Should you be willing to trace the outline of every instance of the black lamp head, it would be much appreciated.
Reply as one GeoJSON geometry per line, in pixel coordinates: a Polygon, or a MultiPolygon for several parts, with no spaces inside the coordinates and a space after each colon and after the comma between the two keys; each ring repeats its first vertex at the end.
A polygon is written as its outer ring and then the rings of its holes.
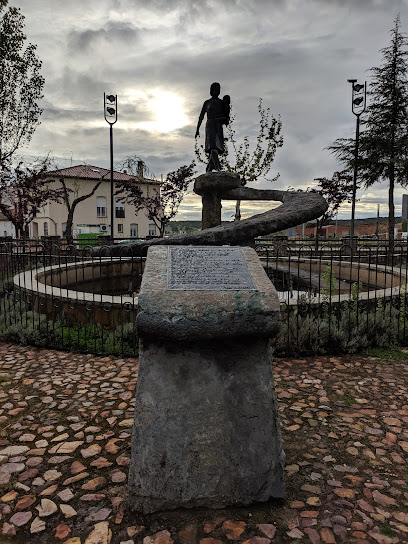
{"type": "Polygon", "coordinates": [[[353,100],[353,104],[357,106],[361,105],[363,103],[364,99],[363,97],[358,97],[360,98],[357,98],[353,100]]]}

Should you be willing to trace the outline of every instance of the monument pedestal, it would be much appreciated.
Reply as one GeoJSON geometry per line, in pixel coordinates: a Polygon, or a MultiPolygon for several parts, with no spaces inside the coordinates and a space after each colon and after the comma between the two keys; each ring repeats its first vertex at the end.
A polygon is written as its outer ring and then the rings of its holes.
{"type": "Polygon", "coordinates": [[[132,509],[147,513],[167,509],[204,506],[218,508],[284,497],[283,471],[284,459],[273,379],[269,342],[279,327],[280,315],[278,297],[255,252],[251,248],[228,247],[153,247],[149,249],[139,298],[138,329],[140,340],[140,364],[136,395],[135,418],[129,479],[129,504],[132,509]]]}
{"type": "Polygon", "coordinates": [[[241,185],[239,174],[221,171],[217,172],[210,172],[197,177],[194,184],[194,192],[202,196],[202,230],[221,225],[221,194],[226,191],[233,189],[239,188],[241,185]]]}

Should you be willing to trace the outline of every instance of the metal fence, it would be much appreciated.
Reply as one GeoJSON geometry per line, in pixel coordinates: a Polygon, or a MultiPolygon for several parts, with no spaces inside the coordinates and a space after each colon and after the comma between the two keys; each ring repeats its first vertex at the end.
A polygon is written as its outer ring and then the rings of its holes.
{"type": "MultiPolygon", "coordinates": [[[[320,237],[311,236],[307,237],[297,236],[270,235],[257,238],[256,245],[287,245],[293,248],[299,247],[312,248],[319,251],[323,251],[328,248],[339,249],[343,246],[351,245],[351,240],[348,236],[338,237],[334,236],[328,237],[320,237]]],[[[375,247],[381,245],[386,245],[388,241],[387,236],[383,235],[363,235],[354,238],[354,246],[375,247]]],[[[403,237],[399,237],[396,241],[398,244],[407,245],[408,239],[405,237],[406,233],[402,233],[403,237]]]]}
{"type": "Polygon", "coordinates": [[[138,342],[136,333],[137,295],[144,267],[144,257],[129,257],[124,245],[122,255],[111,257],[109,248],[105,248],[97,257],[92,252],[92,247],[79,248],[74,246],[15,241],[0,244],[0,339],[48,347],[93,353],[133,356],[138,354],[138,342]]]}
{"type": "MultiPolygon", "coordinates": [[[[266,244],[257,244],[256,249],[267,274],[277,289],[281,308],[282,324],[278,336],[274,339],[275,349],[279,355],[295,355],[321,353],[351,353],[364,348],[408,344],[407,243],[396,244],[391,255],[385,241],[374,244],[355,243],[353,247],[346,244],[321,247],[299,243],[284,243],[277,237],[266,244]]],[[[144,268],[144,257],[130,257],[125,244],[121,255],[112,257],[108,248],[96,256],[90,247],[78,247],[34,241],[10,241],[0,244],[0,339],[39,346],[102,354],[114,354],[120,356],[135,356],[139,353],[136,327],[137,295],[144,268]]]]}
{"type": "Polygon", "coordinates": [[[325,248],[317,251],[312,246],[277,244],[273,246],[257,246],[257,251],[268,275],[278,291],[282,317],[282,326],[276,342],[276,350],[282,354],[333,353],[351,353],[368,347],[384,347],[397,344],[408,345],[408,301],[407,290],[408,278],[407,261],[408,253],[406,243],[395,245],[391,254],[385,241],[374,245],[356,244],[325,248]]]}
{"type": "Polygon", "coordinates": [[[36,238],[13,239],[12,237],[0,237],[0,244],[12,245],[21,247],[23,246],[33,248],[38,247],[38,251],[51,246],[57,246],[61,249],[67,249],[69,245],[77,249],[81,249],[100,246],[109,246],[112,242],[115,244],[129,244],[136,241],[138,242],[155,238],[157,236],[149,236],[145,238],[133,237],[126,237],[126,236],[111,238],[110,234],[96,233],[85,233],[77,235],[70,243],[65,237],[57,236],[43,236],[36,238]]]}

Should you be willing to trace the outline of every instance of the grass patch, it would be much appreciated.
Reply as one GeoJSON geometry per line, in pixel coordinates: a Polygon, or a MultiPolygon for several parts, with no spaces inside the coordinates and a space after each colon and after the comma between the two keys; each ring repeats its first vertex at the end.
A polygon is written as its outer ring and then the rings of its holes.
{"type": "Polygon", "coordinates": [[[408,361],[408,350],[402,348],[396,347],[386,348],[387,349],[379,348],[370,348],[364,351],[364,355],[375,357],[388,361],[408,361]]]}
{"type": "Polygon", "coordinates": [[[380,533],[386,536],[392,537],[396,535],[396,534],[388,523],[384,522],[379,524],[380,533]]]}
{"type": "Polygon", "coordinates": [[[340,401],[341,399],[346,405],[351,406],[357,403],[356,399],[351,395],[349,394],[343,395],[345,396],[340,397],[340,401]]]}
{"type": "Polygon", "coordinates": [[[7,483],[3,484],[2,485],[2,494],[6,494],[9,492],[14,490],[16,485],[18,481],[17,477],[13,476],[7,483]]]}

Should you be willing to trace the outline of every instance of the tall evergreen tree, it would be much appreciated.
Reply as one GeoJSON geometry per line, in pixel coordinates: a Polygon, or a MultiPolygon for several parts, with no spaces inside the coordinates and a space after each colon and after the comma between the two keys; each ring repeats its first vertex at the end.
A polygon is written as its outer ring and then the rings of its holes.
{"type": "Polygon", "coordinates": [[[7,0],[0,0],[0,169],[11,159],[19,147],[28,144],[39,122],[42,111],[37,102],[42,98],[42,91],[44,84],[44,79],[40,73],[41,63],[36,54],[36,46],[32,44],[26,44],[26,36],[24,32],[24,17],[18,8],[12,7],[6,8],[7,0]]]}
{"type": "MultiPolygon", "coordinates": [[[[391,42],[389,46],[380,50],[382,57],[382,64],[378,67],[371,68],[372,80],[370,86],[369,95],[371,99],[366,113],[362,115],[358,163],[358,178],[361,185],[368,187],[378,181],[387,181],[389,186],[389,247],[392,252],[394,245],[394,228],[395,224],[394,201],[394,189],[396,184],[403,186],[408,185],[408,69],[407,52],[408,41],[406,35],[401,32],[400,16],[397,16],[391,33],[391,42]]],[[[355,141],[352,137],[348,139],[337,139],[329,148],[342,163],[348,171],[352,171],[354,167],[354,155],[355,141]]]]}

